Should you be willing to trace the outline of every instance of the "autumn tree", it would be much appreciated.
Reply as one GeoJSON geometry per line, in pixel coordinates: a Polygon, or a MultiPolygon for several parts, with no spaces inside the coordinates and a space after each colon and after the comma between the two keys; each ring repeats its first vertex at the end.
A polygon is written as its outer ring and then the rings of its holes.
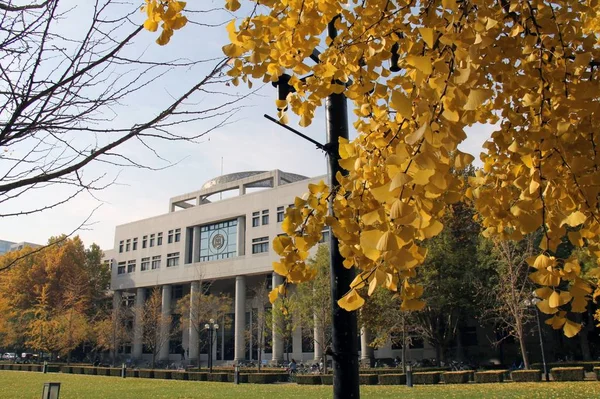
{"type": "Polygon", "coordinates": [[[137,311],[140,311],[139,317],[140,323],[136,323],[136,328],[141,329],[142,342],[152,354],[151,363],[151,367],[155,369],[157,357],[163,347],[170,345],[168,344],[175,331],[172,328],[172,316],[162,312],[162,295],[159,287],[154,287],[151,292],[143,307],[137,311]]]}
{"type": "Polygon", "coordinates": [[[297,285],[296,291],[291,298],[299,314],[302,326],[307,328],[302,331],[313,339],[315,348],[319,348],[322,355],[320,360],[322,361],[326,371],[328,358],[327,349],[331,344],[331,297],[329,246],[322,243],[318,248],[315,255],[309,259],[309,262],[316,272],[315,278],[308,282],[297,285]]]}
{"type": "Polygon", "coordinates": [[[268,336],[272,337],[273,325],[272,308],[268,297],[270,290],[266,280],[264,280],[252,288],[253,298],[253,307],[258,310],[252,313],[253,318],[250,324],[250,328],[246,331],[247,335],[246,341],[249,346],[252,342],[251,352],[256,347],[257,355],[257,368],[260,373],[262,364],[262,355],[266,348],[272,346],[271,342],[267,342],[268,336]]]}
{"type": "Polygon", "coordinates": [[[209,346],[207,341],[200,338],[206,335],[205,324],[212,320],[224,320],[232,306],[232,302],[231,298],[222,294],[216,295],[209,293],[210,283],[203,281],[199,281],[200,291],[196,295],[188,294],[177,301],[176,306],[176,311],[180,316],[180,327],[182,331],[193,331],[198,335],[197,350],[198,356],[197,365],[200,369],[200,354],[203,348],[209,346]]]}
{"type": "MultiPolygon", "coordinates": [[[[283,228],[289,236],[274,245],[282,260],[275,269],[293,283],[315,277],[303,254],[318,242],[324,225],[329,225],[338,239],[346,267],[356,267],[359,275],[339,304],[350,311],[361,307],[365,300],[356,291],[376,278],[376,284],[399,293],[403,309],[422,309],[421,288],[415,280],[417,267],[425,261],[426,251],[422,242],[441,233],[447,207],[465,196],[474,200],[486,237],[517,241],[541,227],[544,236],[532,265],[537,271],[530,278],[545,289],[538,309],[554,317],[551,323],[562,328],[565,336],[574,336],[581,328],[572,315],[584,312],[600,277],[598,270],[584,281],[576,257],[557,257],[556,248],[565,234],[575,246],[585,246],[595,258],[599,253],[598,144],[596,102],[597,82],[599,10],[597,2],[497,1],[484,0],[395,2],[299,1],[284,2],[262,1],[247,17],[227,25],[231,42],[222,49],[235,60],[229,74],[236,85],[254,78],[288,84],[287,96],[276,101],[283,123],[286,111],[298,114],[302,127],[311,123],[317,109],[331,93],[342,93],[354,104],[356,139],[339,142],[340,164],[349,174],[340,174],[334,187],[312,185],[308,196],[287,212],[283,228]],[[484,168],[469,180],[468,188],[450,169],[462,169],[474,159],[457,148],[467,136],[466,127],[484,123],[497,125],[481,156],[484,168]],[[326,202],[331,197],[335,214],[328,215],[326,202]]],[[[241,2],[234,0],[226,2],[228,10],[238,11],[241,2]]]]}
{"type": "Polygon", "coordinates": [[[92,325],[95,344],[98,349],[110,351],[111,359],[111,363],[113,366],[117,364],[117,354],[124,344],[131,341],[132,337],[132,325],[133,313],[130,308],[125,307],[122,302],[112,308],[109,314],[95,320],[92,325]]]}

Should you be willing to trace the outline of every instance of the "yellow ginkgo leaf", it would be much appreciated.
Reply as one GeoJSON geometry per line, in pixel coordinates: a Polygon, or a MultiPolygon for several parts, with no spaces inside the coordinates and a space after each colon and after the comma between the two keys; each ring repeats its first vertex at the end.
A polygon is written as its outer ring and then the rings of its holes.
{"type": "Polygon", "coordinates": [[[561,226],[565,224],[569,225],[570,227],[574,227],[579,225],[583,223],[587,220],[587,216],[583,213],[579,211],[578,211],[571,213],[569,216],[562,220],[561,225],[560,223],[561,226]]]}
{"type": "Polygon", "coordinates": [[[274,304],[276,301],[278,297],[278,287],[276,287],[272,289],[269,294],[269,300],[271,304],[274,304]]]}
{"type": "Polygon", "coordinates": [[[419,56],[411,55],[406,58],[406,62],[410,65],[416,68],[425,74],[428,75],[432,73],[432,65],[431,58],[427,56],[419,56]]]}
{"type": "Polygon", "coordinates": [[[408,299],[410,300],[406,300],[402,301],[400,308],[405,311],[418,311],[422,310],[425,306],[426,304],[424,301],[416,299],[408,299]]]}
{"type": "Polygon", "coordinates": [[[435,40],[434,31],[432,28],[425,28],[423,27],[418,29],[423,39],[427,45],[430,49],[433,48],[435,40]]]}
{"type": "Polygon", "coordinates": [[[563,328],[563,332],[566,337],[571,338],[578,334],[582,327],[581,324],[573,322],[573,321],[566,319],[566,321],[563,328]]]}
{"type": "Polygon", "coordinates": [[[412,102],[403,92],[399,90],[392,91],[392,94],[390,103],[390,107],[394,109],[404,118],[410,118],[412,115],[412,102]]]}
{"type": "Polygon", "coordinates": [[[548,304],[550,308],[556,308],[560,306],[560,294],[556,291],[554,291],[550,296],[548,299],[548,304]]]}
{"type": "Polygon", "coordinates": [[[338,306],[347,311],[353,311],[358,309],[364,305],[365,301],[358,293],[355,289],[353,289],[348,293],[338,300],[338,306]]]}
{"type": "Polygon", "coordinates": [[[472,89],[469,93],[467,101],[463,107],[464,110],[469,110],[473,111],[479,109],[484,102],[492,95],[492,91],[488,89],[472,89]]]}

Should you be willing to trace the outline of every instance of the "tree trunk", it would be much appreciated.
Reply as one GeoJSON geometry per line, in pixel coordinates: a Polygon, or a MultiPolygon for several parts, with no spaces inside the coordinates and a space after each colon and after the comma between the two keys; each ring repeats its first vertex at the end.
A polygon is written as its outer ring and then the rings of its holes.
{"type": "Polygon", "coordinates": [[[464,349],[462,341],[461,331],[461,327],[457,325],[457,330],[455,339],[456,345],[456,357],[455,355],[456,360],[460,362],[464,361],[464,349]]]}
{"type": "Polygon", "coordinates": [[[405,321],[403,318],[402,325],[402,349],[401,353],[402,359],[402,370],[404,374],[406,371],[406,359],[407,349],[406,328],[405,321]]]}
{"type": "Polygon", "coordinates": [[[435,345],[436,361],[436,366],[440,367],[441,350],[441,346],[437,341],[435,345]]]}
{"type": "Polygon", "coordinates": [[[527,371],[530,367],[530,366],[527,352],[523,333],[522,328],[518,330],[517,329],[518,338],[520,346],[520,349],[523,361],[524,367],[527,371]]]}
{"type": "Polygon", "coordinates": [[[578,317],[577,321],[584,321],[583,319],[586,318],[584,324],[579,334],[579,342],[583,361],[590,361],[592,360],[589,343],[588,336],[588,329],[591,324],[593,327],[593,321],[590,320],[589,313],[585,312],[587,313],[582,314],[578,317]]]}

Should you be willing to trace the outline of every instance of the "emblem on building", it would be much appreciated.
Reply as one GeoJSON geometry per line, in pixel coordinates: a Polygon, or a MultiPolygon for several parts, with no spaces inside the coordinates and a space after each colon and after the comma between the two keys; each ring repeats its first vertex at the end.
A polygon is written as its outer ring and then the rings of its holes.
{"type": "Polygon", "coordinates": [[[224,246],[225,242],[225,238],[222,234],[218,233],[219,234],[215,234],[212,239],[212,244],[213,248],[217,249],[217,250],[222,248],[224,246]]]}

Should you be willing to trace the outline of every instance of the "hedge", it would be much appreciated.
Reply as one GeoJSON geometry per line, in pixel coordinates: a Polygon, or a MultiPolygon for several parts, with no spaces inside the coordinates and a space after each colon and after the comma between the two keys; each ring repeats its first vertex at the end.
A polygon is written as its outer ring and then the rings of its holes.
{"type": "Polygon", "coordinates": [[[378,377],[378,381],[380,385],[405,385],[406,383],[406,375],[404,374],[380,374],[378,377]]]}
{"type": "Polygon", "coordinates": [[[157,379],[171,379],[171,375],[172,373],[171,371],[163,370],[154,370],[154,378],[157,379]]]}
{"type": "Polygon", "coordinates": [[[253,373],[251,374],[247,374],[248,378],[248,383],[263,384],[269,384],[277,382],[281,382],[288,379],[288,375],[285,373],[276,374],[274,373],[253,373]]]}
{"type": "Polygon", "coordinates": [[[442,381],[447,384],[461,384],[468,383],[472,378],[471,376],[474,372],[466,370],[462,371],[446,372],[442,373],[442,381]]]}
{"type": "Polygon", "coordinates": [[[175,371],[171,373],[171,378],[175,380],[188,380],[188,374],[187,372],[179,371],[175,371]]]}
{"type": "Polygon", "coordinates": [[[208,373],[207,378],[208,381],[217,382],[227,382],[228,380],[228,374],[226,373],[208,373]]]}
{"type": "Polygon", "coordinates": [[[87,367],[83,368],[83,374],[90,375],[96,375],[97,373],[97,371],[95,367],[87,367]]]}
{"type": "Polygon", "coordinates": [[[378,375],[376,374],[360,374],[359,377],[359,384],[362,385],[377,385],[378,383],[378,375]]]}
{"type": "Polygon", "coordinates": [[[437,371],[435,372],[419,372],[413,373],[413,383],[416,384],[438,384],[440,381],[440,376],[441,372],[437,371]]]}
{"type": "Polygon", "coordinates": [[[73,366],[72,369],[73,374],[84,374],[85,367],[73,366]]]}
{"type": "Polygon", "coordinates": [[[600,367],[594,367],[593,371],[594,371],[596,378],[596,379],[600,381],[600,367]]]}
{"type": "Polygon", "coordinates": [[[295,377],[297,384],[302,385],[320,385],[322,384],[321,377],[320,375],[312,374],[309,374],[305,375],[296,375],[295,377]]]}
{"type": "Polygon", "coordinates": [[[584,367],[555,367],[550,370],[551,375],[555,381],[583,381],[585,376],[585,371],[584,367]]]}
{"type": "Polygon", "coordinates": [[[60,371],[63,373],[73,373],[73,367],[71,366],[61,366],[60,371]]]}
{"type": "MultiPolygon", "coordinates": [[[[577,361],[573,362],[554,362],[546,364],[548,371],[552,368],[562,368],[583,367],[586,372],[592,372],[595,367],[600,367],[600,361],[577,361]]],[[[539,363],[533,363],[530,368],[543,370],[543,364],[539,363]]]]}
{"type": "Polygon", "coordinates": [[[490,371],[476,372],[475,375],[475,379],[474,379],[476,383],[496,383],[504,381],[504,374],[508,371],[504,370],[488,370],[490,371]]]}
{"type": "Polygon", "coordinates": [[[121,369],[119,368],[109,368],[109,374],[110,376],[119,377],[121,376],[121,369]]]}
{"type": "Polygon", "coordinates": [[[61,366],[57,365],[47,365],[47,372],[60,372],[61,370],[61,366]]]}
{"type": "MultiPolygon", "coordinates": [[[[239,376],[239,383],[247,383],[248,381],[248,376],[252,374],[250,373],[240,373],[239,376]]],[[[232,373],[228,374],[228,382],[234,383],[235,381],[235,373],[232,373]]]]}
{"type": "MultiPolygon", "coordinates": [[[[154,378],[154,370],[146,369],[141,369],[139,370],[138,371],[139,375],[138,373],[139,378],[154,378]]],[[[136,370],[131,370],[134,371],[136,370]]]]}
{"type": "Polygon", "coordinates": [[[97,367],[96,370],[96,374],[102,376],[110,376],[110,368],[104,367],[97,367]]]}
{"type": "Polygon", "coordinates": [[[321,381],[323,385],[333,385],[333,375],[331,374],[323,374],[325,375],[321,375],[321,381]]]}
{"type": "MultiPolygon", "coordinates": [[[[139,378],[140,376],[140,370],[136,369],[126,369],[126,377],[133,378],[139,378]]],[[[118,372],[117,376],[121,377],[121,369],[119,368],[117,368],[118,372]]]]}
{"type": "Polygon", "coordinates": [[[516,370],[511,372],[511,379],[515,382],[537,382],[541,381],[541,377],[542,373],[540,370],[516,370]]]}
{"type": "Polygon", "coordinates": [[[188,379],[192,381],[207,381],[208,379],[208,373],[204,372],[187,372],[188,376],[188,379]]]}

